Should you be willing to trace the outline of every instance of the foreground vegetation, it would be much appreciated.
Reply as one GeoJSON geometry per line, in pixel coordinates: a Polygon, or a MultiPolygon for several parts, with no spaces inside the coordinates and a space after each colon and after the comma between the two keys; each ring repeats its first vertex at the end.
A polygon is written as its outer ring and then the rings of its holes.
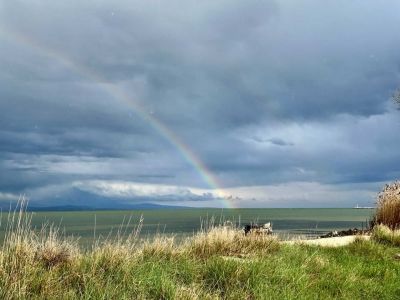
{"type": "Polygon", "coordinates": [[[381,243],[395,246],[400,247],[400,229],[391,230],[390,228],[384,225],[379,225],[375,226],[372,233],[373,235],[374,240],[381,243]]]}
{"type": "Polygon", "coordinates": [[[377,200],[377,206],[375,215],[372,221],[372,227],[382,224],[394,230],[400,228],[400,181],[396,181],[390,184],[386,184],[382,190],[378,195],[377,200]]]}
{"type": "MultiPolygon", "coordinates": [[[[21,213],[10,217],[7,237],[0,252],[0,299],[7,299],[143,299],[341,299],[394,299],[400,296],[400,263],[395,257],[400,250],[387,241],[381,243],[359,239],[351,245],[339,248],[325,248],[302,245],[284,245],[271,236],[244,236],[241,231],[231,227],[218,227],[205,230],[179,244],[175,243],[173,239],[160,236],[142,242],[138,237],[139,228],[126,239],[118,238],[93,245],[92,249],[84,250],[79,248],[76,241],[60,238],[56,229],[50,227],[37,234],[30,230],[29,221],[25,214],[21,213]]],[[[374,239],[379,240],[378,235],[374,233],[374,239]]],[[[389,229],[382,227],[380,232],[389,229]]]]}

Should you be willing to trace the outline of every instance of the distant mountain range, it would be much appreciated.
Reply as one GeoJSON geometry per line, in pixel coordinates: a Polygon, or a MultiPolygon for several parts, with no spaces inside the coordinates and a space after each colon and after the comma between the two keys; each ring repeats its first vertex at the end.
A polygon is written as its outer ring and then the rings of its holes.
{"type": "Polygon", "coordinates": [[[121,205],[110,207],[99,207],[83,206],[71,205],[49,206],[32,206],[27,208],[28,211],[81,211],[102,210],[154,210],[163,209],[167,210],[178,209],[187,209],[191,207],[180,206],[176,206],[162,205],[151,203],[141,203],[139,204],[125,205],[121,205]]]}
{"type": "MultiPolygon", "coordinates": [[[[150,198],[136,199],[134,204],[131,199],[111,198],[101,196],[75,189],[61,196],[56,196],[52,199],[47,200],[31,199],[28,204],[27,211],[72,211],[95,210],[145,210],[168,209],[180,209],[191,208],[189,207],[181,206],[163,205],[152,203],[150,198]]],[[[14,210],[17,205],[17,202],[2,201],[0,204],[0,208],[3,212],[11,210],[14,210]]]]}
{"type": "MultiPolygon", "coordinates": [[[[139,203],[141,204],[123,205],[115,205],[108,207],[105,206],[97,207],[81,205],[68,205],[46,206],[34,206],[28,205],[26,211],[83,211],[106,210],[157,210],[162,209],[166,210],[181,209],[189,209],[192,207],[178,206],[162,205],[151,203],[139,203]]],[[[1,204],[0,208],[3,212],[11,210],[12,212],[16,208],[16,204],[8,205],[1,204]]]]}

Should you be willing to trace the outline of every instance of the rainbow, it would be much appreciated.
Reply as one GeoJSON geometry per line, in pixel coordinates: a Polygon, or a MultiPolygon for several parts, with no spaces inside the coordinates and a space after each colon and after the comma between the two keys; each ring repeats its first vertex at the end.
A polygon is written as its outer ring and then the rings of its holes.
{"type": "Polygon", "coordinates": [[[31,38],[18,32],[7,30],[0,28],[0,33],[3,37],[12,39],[12,40],[24,45],[43,55],[60,62],[70,70],[77,74],[94,82],[101,83],[98,85],[114,99],[132,108],[137,115],[148,124],[161,136],[166,139],[195,170],[212,191],[213,195],[220,199],[224,206],[231,208],[235,207],[231,199],[223,190],[218,180],[199,157],[193,151],[189,146],[182,141],[180,137],[152,114],[147,112],[144,108],[121,88],[116,85],[111,83],[88,67],[79,64],[63,53],[39,43],[31,38]]]}

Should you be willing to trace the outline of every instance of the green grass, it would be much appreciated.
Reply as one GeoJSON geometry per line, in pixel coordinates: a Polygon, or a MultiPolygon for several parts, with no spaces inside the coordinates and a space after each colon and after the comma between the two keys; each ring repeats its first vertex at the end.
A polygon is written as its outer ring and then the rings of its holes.
{"type": "Polygon", "coordinates": [[[394,299],[400,295],[400,268],[399,263],[392,258],[397,249],[365,240],[346,247],[331,249],[296,245],[286,246],[249,258],[240,258],[218,255],[212,255],[200,258],[191,255],[182,249],[176,252],[166,249],[151,254],[126,252],[122,249],[98,249],[58,263],[50,266],[42,259],[37,260],[25,253],[18,256],[20,250],[2,254],[1,268],[0,295],[2,299],[12,298],[97,299],[197,299],[334,299],[394,299]]]}
{"type": "Polygon", "coordinates": [[[56,229],[48,228],[39,234],[30,230],[29,223],[20,215],[11,220],[8,233],[0,253],[0,299],[7,299],[397,299],[400,294],[400,262],[393,257],[400,249],[389,244],[360,240],[342,248],[325,248],[313,246],[281,244],[276,238],[257,236],[244,236],[241,231],[231,228],[217,227],[202,231],[178,244],[171,238],[160,236],[144,241],[138,239],[138,231],[127,238],[118,238],[95,244],[90,250],[82,250],[75,241],[69,241],[59,237],[56,229]]]}
{"type": "Polygon", "coordinates": [[[244,236],[243,231],[230,227],[212,227],[206,228],[178,243],[173,238],[159,235],[143,240],[139,238],[141,223],[128,235],[116,235],[107,240],[100,240],[89,248],[80,248],[77,240],[61,238],[56,227],[45,227],[39,232],[32,230],[30,215],[22,212],[8,215],[6,235],[0,253],[0,299],[397,299],[400,294],[400,262],[395,258],[400,249],[383,239],[379,239],[376,230],[372,241],[358,240],[352,244],[341,248],[325,248],[314,246],[281,244],[276,238],[268,236],[244,236]]]}
{"type": "Polygon", "coordinates": [[[390,228],[384,225],[376,225],[373,230],[372,234],[372,238],[378,242],[389,244],[400,247],[400,229],[391,230],[390,228]]]}

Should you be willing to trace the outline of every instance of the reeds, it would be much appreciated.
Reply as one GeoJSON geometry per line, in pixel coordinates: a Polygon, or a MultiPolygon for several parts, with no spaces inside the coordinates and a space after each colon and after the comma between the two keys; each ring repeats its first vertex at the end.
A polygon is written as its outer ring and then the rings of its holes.
{"type": "Polygon", "coordinates": [[[373,225],[377,225],[382,224],[388,227],[393,230],[400,228],[400,181],[395,181],[394,183],[385,185],[382,191],[378,194],[377,205],[376,213],[372,221],[373,225]]]}

